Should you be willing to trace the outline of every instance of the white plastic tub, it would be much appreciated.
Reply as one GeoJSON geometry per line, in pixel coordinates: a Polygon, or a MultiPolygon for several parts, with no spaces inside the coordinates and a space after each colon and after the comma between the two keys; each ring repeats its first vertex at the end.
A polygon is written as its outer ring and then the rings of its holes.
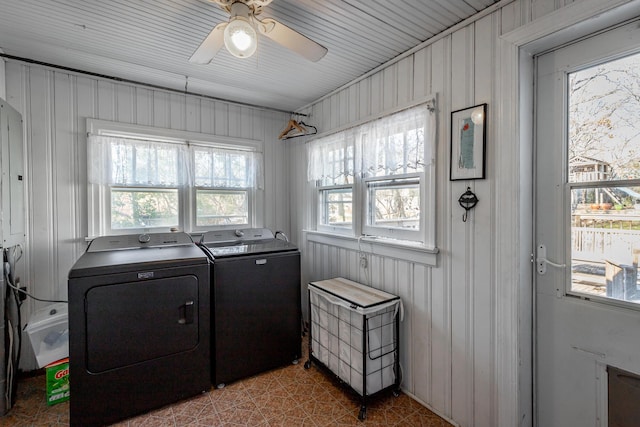
{"type": "Polygon", "coordinates": [[[38,310],[32,314],[25,329],[35,355],[38,367],[41,368],[51,363],[69,356],[68,307],[66,303],[57,303],[38,310]]]}

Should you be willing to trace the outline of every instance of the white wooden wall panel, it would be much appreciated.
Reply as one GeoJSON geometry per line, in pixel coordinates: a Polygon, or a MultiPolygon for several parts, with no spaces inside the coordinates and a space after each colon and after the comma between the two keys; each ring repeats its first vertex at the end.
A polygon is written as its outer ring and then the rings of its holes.
{"type": "Polygon", "coordinates": [[[418,99],[423,98],[432,93],[431,88],[430,72],[431,70],[431,46],[427,46],[414,54],[412,63],[413,67],[413,99],[418,99]]]}
{"type": "MultiPolygon", "coordinates": [[[[427,378],[416,378],[416,384],[425,383],[421,388],[429,389],[431,398],[427,400],[428,395],[416,395],[443,414],[451,415],[452,395],[451,371],[452,367],[451,349],[452,345],[451,322],[451,287],[444,284],[450,283],[451,260],[450,256],[440,256],[438,269],[429,268],[427,274],[431,276],[431,296],[429,310],[431,314],[431,367],[430,383],[426,383],[427,378]]],[[[436,218],[437,222],[436,241],[442,253],[448,253],[451,243],[451,235],[448,231],[450,222],[450,205],[448,201],[451,197],[450,185],[448,185],[448,171],[449,153],[448,138],[450,99],[446,95],[451,85],[451,63],[442,59],[450,49],[450,38],[443,38],[428,47],[430,54],[429,62],[431,73],[431,93],[438,94],[437,113],[437,141],[436,218]]]]}
{"type": "MultiPolygon", "coordinates": [[[[290,232],[289,163],[286,142],[276,139],[288,118],[285,114],[239,106],[211,100],[57,71],[34,65],[25,65],[9,60],[6,65],[6,84],[8,101],[22,113],[25,124],[27,198],[26,202],[28,221],[25,255],[19,266],[22,282],[36,296],[47,299],[67,299],[67,277],[69,269],[86,248],[88,208],[86,179],[86,118],[93,118],[173,129],[260,140],[264,142],[265,188],[258,200],[258,210],[263,213],[257,225],[290,232]]],[[[31,312],[45,303],[30,301],[23,306],[23,318],[27,320],[31,312]]],[[[30,360],[25,360],[23,367],[29,369],[30,360]]]]}
{"type": "MultiPolygon", "coordinates": [[[[5,72],[5,63],[4,59],[0,59],[0,98],[5,99],[6,99],[6,91],[5,72]]],[[[3,53],[1,48],[0,53],[3,53]]]]}
{"type": "Polygon", "coordinates": [[[559,0],[531,0],[531,8],[532,20],[539,18],[548,14],[556,10],[561,2],[563,1],[559,0]]]}
{"type": "Polygon", "coordinates": [[[398,62],[397,76],[396,74],[397,82],[397,92],[395,100],[395,105],[405,105],[413,99],[414,93],[413,87],[414,83],[414,79],[413,75],[414,69],[413,62],[414,64],[414,56],[410,56],[398,62]]]}
{"type": "Polygon", "coordinates": [[[359,85],[352,85],[347,89],[349,93],[349,109],[347,119],[347,123],[351,123],[355,122],[358,118],[360,109],[358,103],[360,99],[359,92],[359,85]]]}
{"type": "MultiPolygon", "coordinates": [[[[441,251],[437,267],[369,255],[367,269],[361,268],[358,252],[312,241],[304,244],[305,278],[314,280],[341,275],[400,295],[405,303],[406,316],[401,328],[401,360],[404,374],[403,389],[431,408],[465,426],[492,426],[497,424],[499,391],[497,385],[497,345],[496,302],[500,297],[497,281],[494,239],[499,225],[495,223],[496,198],[505,196],[498,193],[493,182],[496,163],[496,150],[492,144],[499,121],[493,114],[495,91],[496,41],[504,29],[510,30],[528,22],[533,13],[549,13],[549,3],[515,2],[506,4],[504,12],[498,11],[454,32],[311,106],[312,121],[319,124],[322,133],[406,104],[432,93],[438,94],[437,166],[437,243],[441,251]],[[450,142],[450,115],[451,111],[482,103],[488,103],[487,164],[487,180],[449,182],[450,142]],[[456,201],[468,186],[479,195],[480,201],[467,223],[462,222],[462,210],[456,201]]],[[[304,148],[296,147],[295,163],[305,163],[304,148]]],[[[305,169],[298,167],[292,175],[304,179],[305,169]]],[[[315,203],[304,188],[306,200],[315,203]]]]}
{"type": "MultiPolygon", "coordinates": [[[[488,122],[494,125],[487,127],[486,165],[487,179],[476,181],[475,191],[484,195],[486,203],[477,206],[474,234],[474,258],[469,270],[477,272],[478,280],[472,284],[474,311],[472,321],[474,346],[474,400],[473,425],[490,425],[495,419],[495,409],[497,390],[494,385],[496,328],[494,318],[496,293],[494,265],[494,252],[489,250],[495,231],[494,201],[496,196],[493,185],[495,165],[493,158],[495,150],[494,126],[498,123],[495,119],[488,122]]],[[[494,81],[495,45],[484,41],[496,39],[498,32],[498,17],[494,14],[481,19],[475,23],[474,44],[474,104],[486,102],[493,107],[494,81]]]]}
{"type": "MultiPolygon", "coordinates": [[[[87,175],[87,149],[85,141],[86,130],[86,121],[85,117],[93,117],[96,113],[95,93],[97,82],[92,79],[81,76],[74,77],[75,95],[77,100],[75,120],[76,126],[76,132],[73,136],[76,149],[74,160],[77,164],[75,182],[80,184],[87,175]]],[[[85,186],[76,184],[77,188],[76,193],[75,206],[78,220],[74,234],[75,239],[73,240],[74,254],[72,259],[76,259],[83,253],[86,248],[86,244],[83,238],[88,228],[88,195],[85,186]]]]}
{"type": "Polygon", "coordinates": [[[523,19],[523,2],[519,1],[515,1],[508,4],[503,7],[499,15],[501,24],[501,32],[506,33],[511,31],[519,26],[523,19]]]}
{"type": "Polygon", "coordinates": [[[372,93],[371,86],[371,79],[365,79],[357,84],[358,90],[359,100],[358,107],[357,120],[363,119],[365,117],[372,115],[371,106],[372,93]]]}
{"type": "MultiPolygon", "coordinates": [[[[312,119],[323,133],[435,93],[438,97],[437,166],[437,244],[441,251],[436,267],[370,255],[368,269],[363,269],[357,252],[314,241],[304,244],[305,279],[316,280],[339,275],[399,294],[405,303],[406,317],[401,329],[401,357],[404,373],[403,388],[419,400],[463,426],[495,426],[505,419],[499,401],[505,388],[499,363],[499,329],[505,329],[497,321],[509,313],[495,314],[499,307],[504,310],[499,289],[509,285],[501,282],[495,266],[502,265],[497,259],[496,236],[501,235],[498,210],[510,196],[495,186],[496,175],[501,168],[511,169],[494,145],[500,120],[498,113],[496,70],[499,65],[498,41],[501,34],[518,28],[570,4],[570,0],[518,0],[504,4],[503,8],[436,40],[432,43],[371,75],[311,105],[312,119]],[[450,142],[450,115],[452,111],[483,103],[488,103],[486,180],[449,182],[450,142]],[[456,201],[469,186],[481,200],[466,224],[462,222],[462,210],[456,201]]],[[[304,150],[299,146],[293,159],[297,163],[305,163],[304,150]]],[[[305,169],[298,166],[292,176],[304,179],[305,169]]],[[[309,206],[315,202],[305,187],[304,196],[309,206]]],[[[314,227],[307,214],[305,227],[314,227]]],[[[297,192],[293,199],[303,200],[297,192]]]]}
{"type": "Polygon", "coordinates": [[[369,114],[373,116],[381,113],[384,109],[384,86],[383,88],[384,80],[384,70],[375,74],[369,78],[370,82],[369,90],[370,94],[369,114]]]}
{"type": "MultiPolygon", "coordinates": [[[[32,207],[27,234],[27,248],[33,248],[31,260],[36,268],[30,270],[31,274],[25,285],[42,298],[54,298],[66,296],[66,292],[57,289],[54,282],[58,275],[58,270],[55,260],[55,255],[59,242],[54,240],[54,214],[55,210],[53,189],[54,181],[53,177],[52,144],[52,113],[53,105],[52,72],[42,69],[33,69],[28,71],[26,86],[29,91],[24,103],[33,119],[27,137],[27,157],[33,159],[33,163],[27,169],[28,206],[32,207]],[[32,283],[40,283],[42,293],[37,292],[32,283]]],[[[8,86],[11,86],[12,68],[9,64],[8,86]]],[[[23,121],[27,114],[23,113],[23,121]]]]}
{"type": "MultiPolygon", "coordinates": [[[[65,74],[53,73],[53,91],[54,97],[53,102],[54,108],[53,112],[55,124],[52,130],[52,173],[53,183],[52,190],[55,213],[52,217],[52,230],[54,242],[58,242],[58,251],[51,251],[56,263],[55,268],[57,274],[52,279],[52,285],[66,282],[68,273],[68,260],[75,256],[75,245],[71,244],[60,245],[61,238],[66,240],[69,236],[74,236],[76,231],[75,223],[78,212],[74,209],[77,192],[81,189],[76,183],[76,173],[77,163],[69,160],[74,158],[76,128],[75,123],[76,105],[70,101],[73,95],[72,88],[72,76],[65,74]]],[[[60,293],[66,296],[66,292],[59,291],[60,293]]]]}
{"type": "MultiPolygon", "coordinates": [[[[457,203],[457,197],[463,193],[469,185],[474,189],[474,183],[454,180],[451,184],[452,197],[449,201],[451,208],[450,228],[451,242],[452,340],[452,417],[464,425],[473,425],[473,391],[474,387],[473,342],[472,320],[474,308],[472,298],[474,281],[478,279],[470,267],[474,254],[471,250],[474,226],[478,215],[477,209],[470,213],[470,220],[463,224],[461,217],[463,212],[457,203]]],[[[473,69],[474,65],[473,34],[473,24],[454,33],[451,38],[451,109],[456,110],[474,105],[473,94],[473,69]]],[[[478,192],[478,198],[483,199],[483,194],[478,192]]]]}

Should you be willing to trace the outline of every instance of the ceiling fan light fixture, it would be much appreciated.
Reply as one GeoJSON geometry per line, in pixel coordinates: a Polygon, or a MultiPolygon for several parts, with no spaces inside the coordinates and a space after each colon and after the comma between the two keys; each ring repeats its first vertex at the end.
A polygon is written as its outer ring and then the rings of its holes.
{"type": "Polygon", "coordinates": [[[247,58],[251,56],[255,53],[257,46],[257,33],[248,21],[246,21],[240,17],[237,17],[228,24],[224,31],[224,44],[229,52],[236,57],[241,58],[247,58]]]}
{"type": "Polygon", "coordinates": [[[224,42],[225,46],[230,53],[236,57],[241,58],[247,58],[251,56],[255,53],[257,46],[257,34],[250,21],[250,9],[245,3],[237,2],[231,6],[231,12],[232,16],[228,24],[224,30],[224,42]]]}

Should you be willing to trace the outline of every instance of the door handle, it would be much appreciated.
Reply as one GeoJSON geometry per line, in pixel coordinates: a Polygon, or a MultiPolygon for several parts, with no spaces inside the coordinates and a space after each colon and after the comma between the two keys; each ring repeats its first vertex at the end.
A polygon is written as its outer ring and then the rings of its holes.
{"type": "Polygon", "coordinates": [[[547,268],[547,264],[557,268],[565,268],[566,264],[555,263],[551,261],[546,258],[546,247],[544,244],[540,244],[537,248],[536,261],[538,274],[542,275],[546,273],[547,268]]]}
{"type": "Polygon", "coordinates": [[[178,324],[192,324],[194,321],[194,301],[186,301],[180,308],[180,316],[178,320],[178,324]]]}

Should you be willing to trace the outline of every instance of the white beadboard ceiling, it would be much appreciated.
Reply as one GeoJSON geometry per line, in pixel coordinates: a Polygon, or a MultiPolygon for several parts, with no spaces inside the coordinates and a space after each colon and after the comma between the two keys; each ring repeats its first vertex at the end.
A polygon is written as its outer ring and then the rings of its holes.
{"type": "Polygon", "coordinates": [[[208,66],[188,63],[190,56],[216,24],[228,21],[229,14],[208,0],[0,0],[0,49],[5,55],[103,75],[237,102],[289,111],[294,111],[371,70],[498,1],[486,0],[275,0],[263,10],[260,18],[273,18],[327,47],[328,54],[318,62],[310,62],[264,37],[259,38],[257,54],[247,59],[236,59],[223,48],[208,66]]]}

